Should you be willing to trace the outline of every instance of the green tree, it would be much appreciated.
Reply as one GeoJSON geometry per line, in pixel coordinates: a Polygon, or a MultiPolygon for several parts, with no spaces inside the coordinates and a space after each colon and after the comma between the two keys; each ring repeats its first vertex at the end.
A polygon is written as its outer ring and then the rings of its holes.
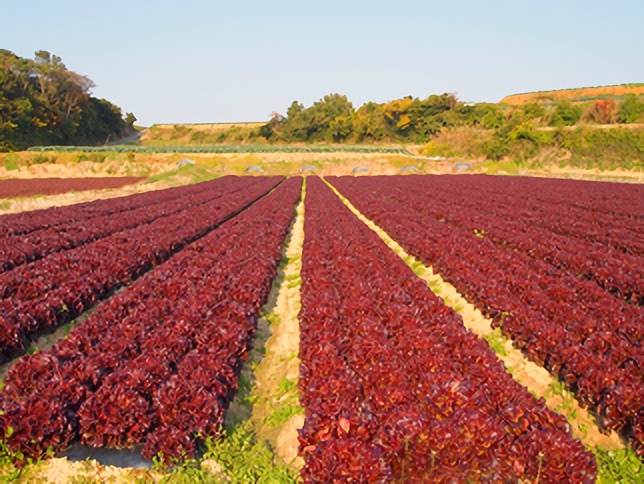
{"type": "Polygon", "coordinates": [[[556,107],[553,112],[551,123],[552,126],[573,126],[580,120],[583,110],[580,106],[573,104],[569,99],[563,99],[558,102],[556,107]]]}
{"type": "Polygon", "coordinates": [[[106,138],[123,136],[131,128],[122,118],[120,109],[107,101],[93,98],[90,90],[95,86],[90,79],[67,69],[60,58],[45,51],[36,51],[34,60],[24,59],[6,50],[0,50],[0,150],[17,150],[36,145],[61,144],[102,144],[106,138]]]}
{"type": "Polygon", "coordinates": [[[128,127],[132,128],[137,119],[133,113],[129,112],[130,113],[126,113],[124,120],[128,127]]]}
{"type": "Polygon", "coordinates": [[[543,118],[546,114],[546,110],[543,104],[533,102],[521,106],[522,116],[527,120],[530,120],[543,118]]]}
{"type": "Polygon", "coordinates": [[[495,105],[488,105],[486,110],[481,118],[480,123],[484,128],[489,129],[499,129],[505,120],[504,112],[495,105]]]}
{"type": "Polygon", "coordinates": [[[644,110],[644,103],[639,100],[638,96],[633,93],[628,93],[625,97],[621,104],[618,117],[621,123],[637,123],[644,110]]]}
{"type": "Polygon", "coordinates": [[[355,113],[353,126],[355,139],[360,142],[367,141],[381,141],[389,137],[389,131],[388,126],[385,120],[385,110],[384,105],[372,102],[368,102],[359,108],[355,113]]]}

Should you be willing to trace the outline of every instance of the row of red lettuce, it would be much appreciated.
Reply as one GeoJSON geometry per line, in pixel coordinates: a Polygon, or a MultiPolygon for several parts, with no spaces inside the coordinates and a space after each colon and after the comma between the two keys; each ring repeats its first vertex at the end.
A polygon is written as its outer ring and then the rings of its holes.
{"type": "Polygon", "coordinates": [[[387,482],[452,481],[497,482],[513,481],[594,482],[597,467],[593,458],[571,435],[568,424],[513,380],[486,343],[465,329],[459,316],[450,309],[369,229],[361,223],[319,179],[308,178],[302,274],[301,344],[300,348],[301,368],[299,387],[307,418],[299,438],[306,464],[301,473],[305,482],[387,482]]]}
{"type": "MultiPolygon", "coordinates": [[[[109,236],[115,233],[150,223],[160,218],[194,208],[221,195],[220,186],[232,191],[233,186],[228,185],[231,180],[221,179],[211,182],[188,186],[181,190],[161,190],[144,194],[136,197],[128,197],[113,200],[110,213],[96,215],[96,209],[92,215],[76,221],[75,207],[64,207],[70,215],[67,222],[39,227],[27,233],[0,238],[0,274],[23,264],[38,260],[52,253],[75,248],[109,236]]],[[[83,207],[78,207],[78,212],[83,213],[83,207]]],[[[240,187],[245,185],[238,181],[240,187]]]]}
{"type": "MultiPolygon", "coordinates": [[[[545,261],[571,275],[594,281],[601,287],[623,300],[640,306],[644,301],[644,257],[636,255],[596,241],[589,241],[557,232],[557,227],[569,225],[578,221],[609,233],[615,230],[618,223],[601,212],[599,201],[594,204],[598,212],[585,211],[575,206],[569,209],[553,200],[536,204],[530,197],[537,195],[523,193],[527,190],[524,182],[516,186],[509,182],[502,192],[491,190],[502,182],[495,178],[485,177],[468,182],[437,177],[390,177],[385,184],[377,179],[360,180],[359,186],[395,201],[402,197],[407,207],[436,220],[453,225],[478,236],[487,238],[500,246],[523,253],[537,259],[545,261]],[[404,196],[413,193],[413,198],[404,196]],[[597,220],[589,220],[594,215],[597,220]]],[[[632,217],[627,219],[623,231],[630,235],[615,239],[625,244],[644,240],[644,224],[638,224],[633,212],[632,217]]],[[[559,194],[551,187],[550,192],[541,186],[541,199],[552,193],[559,194]]],[[[605,184],[605,191],[616,190],[611,185],[605,184]]],[[[636,209],[631,206],[624,209],[626,213],[636,209]]]]}
{"type": "Polygon", "coordinates": [[[135,209],[190,194],[197,193],[203,189],[209,189],[211,185],[207,182],[196,185],[191,185],[135,194],[126,196],[91,201],[65,206],[55,206],[44,209],[1,215],[0,220],[0,238],[21,235],[48,228],[59,227],[63,228],[71,223],[90,220],[92,218],[115,214],[135,209]]]}
{"type": "Polygon", "coordinates": [[[496,245],[488,239],[435,219],[413,209],[414,200],[422,196],[411,191],[394,195],[384,188],[376,193],[361,188],[359,183],[351,179],[343,178],[330,180],[362,213],[380,226],[408,252],[429,265],[486,315],[533,360],[544,366],[576,393],[581,403],[597,412],[602,431],[616,430],[629,440],[638,453],[644,452],[644,383],[644,354],[642,350],[644,327],[642,308],[619,300],[593,282],[571,276],[545,262],[496,245]]]}
{"type": "Polygon", "coordinates": [[[128,284],[190,243],[206,234],[265,194],[283,179],[279,177],[240,180],[230,179],[222,181],[211,194],[213,199],[195,208],[157,219],[153,222],[120,232],[86,245],[52,254],[35,262],[17,267],[0,275],[0,363],[24,353],[30,341],[72,320],[122,286],[128,284]]]}
{"type": "Polygon", "coordinates": [[[189,246],[133,283],[130,287],[99,306],[98,310],[50,350],[23,357],[10,367],[0,398],[0,429],[6,435],[5,442],[16,455],[38,458],[49,448],[59,452],[76,439],[89,446],[119,448],[143,444],[142,454],[149,459],[161,452],[165,459],[194,456],[196,439],[219,435],[225,411],[236,389],[242,361],[247,356],[261,308],[266,301],[282,253],[281,249],[301,191],[301,179],[290,179],[237,216],[189,246]]]}

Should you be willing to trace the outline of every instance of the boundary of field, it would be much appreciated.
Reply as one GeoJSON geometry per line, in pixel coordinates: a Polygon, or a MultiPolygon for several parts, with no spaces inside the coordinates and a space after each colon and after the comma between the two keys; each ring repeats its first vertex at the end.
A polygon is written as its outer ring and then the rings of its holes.
{"type": "Polygon", "coordinates": [[[115,145],[113,146],[40,146],[28,148],[27,152],[88,152],[147,153],[151,154],[158,153],[341,153],[345,152],[354,153],[367,153],[400,154],[413,156],[413,154],[405,148],[366,146],[353,145],[349,146],[302,146],[280,145],[205,145],[183,146],[152,146],[130,145],[115,145]]]}

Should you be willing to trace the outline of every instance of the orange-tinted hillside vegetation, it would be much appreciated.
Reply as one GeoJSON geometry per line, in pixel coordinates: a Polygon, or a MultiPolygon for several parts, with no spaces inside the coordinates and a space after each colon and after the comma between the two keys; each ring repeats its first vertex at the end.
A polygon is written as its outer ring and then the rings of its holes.
{"type": "Polygon", "coordinates": [[[542,91],[510,95],[503,98],[500,102],[512,105],[520,105],[527,104],[531,102],[554,102],[563,99],[569,99],[573,101],[584,101],[601,97],[621,97],[631,93],[638,95],[644,95],[644,83],[632,84],[566,89],[550,91],[542,91]]]}

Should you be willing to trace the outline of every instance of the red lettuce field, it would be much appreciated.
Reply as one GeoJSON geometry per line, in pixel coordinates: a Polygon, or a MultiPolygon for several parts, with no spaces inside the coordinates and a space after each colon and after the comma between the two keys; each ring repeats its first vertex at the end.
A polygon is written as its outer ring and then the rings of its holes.
{"type": "MultiPolygon", "coordinates": [[[[644,191],[642,186],[515,177],[416,176],[307,178],[301,273],[276,285],[297,284],[302,302],[289,310],[299,312],[299,402],[304,412],[304,424],[290,436],[303,458],[300,477],[306,482],[596,482],[599,467],[591,450],[573,437],[568,421],[512,378],[487,341],[466,329],[460,315],[444,303],[414,271],[341,201],[330,185],[402,247],[451,284],[527,357],[564,384],[594,417],[600,432],[617,432],[626,447],[644,455],[644,191]]],[[[225,439],[224,424],[256,337],[258,322],[275,287],[296,207],[303,194],[301,177],[227,177],[195,185],[0,217],[0,360],[6,371],[0,395],[0,447],[19,466],[79,444],[95,448],[136,449],[147,459],[178,460],[199,456],[205,439],[225,439]],[[44,335],[62,331],[50,349],[35,351],[33,345],[44,335]]]]}
{"type": "Polygon", "coordinates": [[[58,195],[70,192],[81,192],[89,190],[104,190],[110,188],[120,188],[126,185],[131,185],[145,179],[145,177],[126,176],[122,177],[73,178],[48,178],[0,180],[0,198],[29,197],[33,195],[58,195]]]}
{"type": "MultiPolygon", "coordinates": [[[[162,451],[166,457],[181,457],[183,452],[194,455],[195,433],[199,432],[202,437],[218,435],[224,412],[236,388],[239,371],[253,335],[259,311],[264,303],[281,254],[280,250],[300,194],[301,179],[292,178],[244,212],[187,247],[167,262],[158,266],[105,304],[50,351],[24,357],[10,368],[2,394],[2,427],[14,429],[5,442],[13,449],[33,458],[42,455],[47,449],[62,450],[76,437],[89,446],[121,448],[143,443],[143,456],[151,457],[162,451]]],[[[277,180],[267,179],[257,183],[265,192],[277,180]]],[[[218,206],[205,208],[204,213],[219,214],[218,206]]],[[[246,192],[255,194],[251,186],[246,192]]]]}
{"type": "Polygon", "coordinates": [[[70,192],[94,190],[101,190],[113,188],[117,188],[136,183],[144,179],[144,177],[93,177],[91,178],[52,178],[30,179],[20,179],[0,180],[0,198],[26,197],[36,195],[56,195],[70,192]]]}
{"type": "Polygon", "coordinates": [[[601,429],[619,431],[639,453],[644,451],[644,350],[644,311],[641,305],[641,289],[644,278],[644,264],[639,249],[644,233],[644,193],[639,186],[612,186],[607,184],[496,178],[484,177],[449,177],[441,183],[440,177],[378,178],[356,180],[345,177],[331,181],[365,215],[385,230],[409,252],[430,266],[489,317],[531,358],[566,383],[583,404],[597,412],[601,429]]]}
{"type": "Polygon", "coordinates": [[[591,482],[596,472],[593,457],[571,437],[566,421],[549,410],[509,376],[485,342],[466,330],[459,318],[364,224],[355,224],[355,217],[329,189],[317,179],[307,187],[305,230],[301,321],[302,325],[300,388],[307,418],[299,437],[306,460],[303,479],[312,482],[362,481],[431,482],[454,480],[461,482],[501,482],[509,480],[591,482]]]}

